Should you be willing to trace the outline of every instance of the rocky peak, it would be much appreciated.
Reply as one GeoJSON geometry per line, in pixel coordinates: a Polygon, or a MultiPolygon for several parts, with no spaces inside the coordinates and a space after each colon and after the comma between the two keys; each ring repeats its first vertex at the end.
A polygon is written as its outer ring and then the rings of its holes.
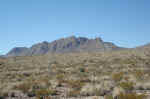
{"type": "Polygon", "coordinates": [[[59,39],[49,43],[50,42],[45,41],[34,45],[29,48],[23,47],[18,47],[11,50],[7,55],[8,56],[18,56],[35,55],[42,55],[48,53],[60,53],[77,52],[87,52],[85,51],[91,52],[100,51],[115,50],[120,48],[121,47],[117,47],[115,44],[107,42],[103,42],[103,40],[102,39],[98,37],[94,39],[90,39],[85,37],[80,37],[70,36],[70,37],[59,39]]]}

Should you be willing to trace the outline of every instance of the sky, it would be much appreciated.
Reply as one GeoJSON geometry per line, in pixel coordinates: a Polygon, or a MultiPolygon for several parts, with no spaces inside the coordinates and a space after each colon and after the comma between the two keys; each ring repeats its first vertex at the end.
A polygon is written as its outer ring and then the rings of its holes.
{"type": "Polygon", "coordinates": [[[112,42],[119,46],[126,47],[130,48],[145,44],[150,43],[150,38],[149,40],[150,34],[150,0],[0,0],[0,54],[4,54],[14,47],[21,47],[25,46],[29,47],[34,44],[44,41],[48,41],[50,42],[57,39],[74,35],[78,37],[81,36],[92,38],[97,37],[101,37],[105,41],[112,42]]]}

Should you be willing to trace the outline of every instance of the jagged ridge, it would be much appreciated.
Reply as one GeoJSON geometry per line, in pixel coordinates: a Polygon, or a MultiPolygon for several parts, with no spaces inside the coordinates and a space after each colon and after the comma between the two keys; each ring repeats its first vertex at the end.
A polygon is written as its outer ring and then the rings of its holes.
{"type": "Polygon", "coordinates": [[[44,41],[44,42],[36,44],[29,48],[25,47],[18,47],[14,48],[9,52],[8,52],[7,56],[23,56],[38,55],[42,55],[48,53],[60,53],[77,52],[90,52],[103,51],[116,50],[121,48],[117,46],[114,44],[109,42],[105,42],[100,38],[91,39],[83,37],[79,37],[71,36],[71,37],[59,39],[49,43],[49,42],[44,41]]]}

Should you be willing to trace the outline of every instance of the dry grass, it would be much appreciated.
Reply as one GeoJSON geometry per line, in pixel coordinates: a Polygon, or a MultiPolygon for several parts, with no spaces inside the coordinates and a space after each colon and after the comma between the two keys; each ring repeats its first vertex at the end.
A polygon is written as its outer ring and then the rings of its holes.
{"type": "MultiPolygon", "coordinates": [[[[18,90],[25,94],[30,95],[41,97],[46,96],[50,96],[54,95],[55,96],[68,95],[68,97],[87,96],[106,96],[111,99],[110,95],[115,87],[121,87],[128,92],[131,91],[141,90],[142,85],[146,89],[150,88],[146,81],[150,81],[150,68],[149,70],[150,58],[148,54],[144,52],[131,50],[125,50],[123,51],[110,52],[100,53],[79,53],[57,54],[50,54],[43,56],[18,57],[13,57],[5,59],[0,59],[0,92],[1,96],[8,91],[18,90]],[[63,91],[68,87],[69,92],[63,91]]],[[[143,98],[132,98],[135,99],[145,99],[143,98]]],[[[128,93],[125,94],[128,96],[128,93]]],[[[126,99],[122,98],[120,99],[126,99]]],[[[137,96],[140,97],[142,96],[137,96]]],[[[126,98],[129,99],[131,98],[126,98]]]]}

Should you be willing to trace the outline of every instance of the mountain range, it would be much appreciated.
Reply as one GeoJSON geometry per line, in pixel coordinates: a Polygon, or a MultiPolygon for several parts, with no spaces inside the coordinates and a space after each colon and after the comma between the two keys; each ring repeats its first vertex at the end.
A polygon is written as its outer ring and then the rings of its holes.
{"type": "Polygon", "coordinates": [[[69,36],[71,37],[63,38],[50,42],[45,41],[37,44],[35,44],[29,48],[25,47],[16,47],[9,51],[6,56],[24,56],[39,55],[43,55],[49,53],[62,53],[79,52],[92,52],[107,51],[123,49],[124,48],[119,47],[114,44],[110,42],[105,42],[100,38],[90,39],[85,37],[81,37],[69,36]]]}

